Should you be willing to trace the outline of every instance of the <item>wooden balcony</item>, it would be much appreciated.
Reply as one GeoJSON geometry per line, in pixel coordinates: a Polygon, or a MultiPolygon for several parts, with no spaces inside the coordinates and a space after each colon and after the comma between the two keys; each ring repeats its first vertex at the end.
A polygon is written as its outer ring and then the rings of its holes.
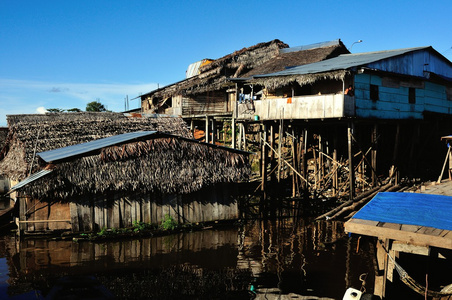
{"type": "Polygon", "coordinates": [[[236,115],[238,120],[267,120],[290,119],[318,119],[335,118],[350,117],[355,115],[355,98],[340,94],[326,94],[324,95],[319,95],[299,96],[291,98],[277,98],[257,100],[252,103],[240,103],[236,106],[238,110],[236,115]]]}

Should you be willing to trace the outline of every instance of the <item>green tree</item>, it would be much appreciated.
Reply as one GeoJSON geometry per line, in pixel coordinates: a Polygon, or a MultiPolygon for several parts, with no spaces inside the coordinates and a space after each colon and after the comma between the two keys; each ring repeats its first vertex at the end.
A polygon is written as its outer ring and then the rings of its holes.
{"type": "Polygon", "coordinates": [[[103,112],[107,111],[107,110],[103,104],[102,104],[97,100],[95,101],[93,101],[87,104],[86,109],[86,111],[93,112],[103,112]]]}
{"type": "Polygon", "coordinates": [[[56,108],[50,108],[46,110],[49,112],[54,113],[64,112],[64,109],[56,108]]]}
{"type": "Polygon", "coordinates": [[[72,109],[67,109],[67,112],[81,112],[82,110],[78,108],[70,108],[72,109]]]}

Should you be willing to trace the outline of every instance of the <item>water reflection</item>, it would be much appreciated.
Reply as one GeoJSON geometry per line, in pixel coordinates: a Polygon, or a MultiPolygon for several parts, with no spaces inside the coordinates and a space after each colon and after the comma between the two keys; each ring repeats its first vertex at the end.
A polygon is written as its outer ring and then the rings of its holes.
{"type": "Polygon", "coordinates": [[[308,295],[341,299],[348,286],[360,287],[359,275],[370,272],[367,282],[373,282],[373,265],[368,253],[367,244],[362,241],[359,250],[356,243],[345,237],[341,222],[309,222],[305,220],[282,219],[273,221],[255,221],[243,226],[217,230],[209,230],[158,237],[98,243],[32,239],[19,241],[12,237],[4,237],[0,242],[0,256],[7,259],[0,260],[0,269],[8,265],[8,276],[7,295],[4,290],[5,284],[1,285],[0,296],[32,296],[42,297],[52,295],[52,289],[59,288],[76,276],[96,280],[108,291],[119,298],[137,298],[152,297],[160,299],[188,298],[193,299],[233,299],[268,298],[295,295],[308,295]]]}

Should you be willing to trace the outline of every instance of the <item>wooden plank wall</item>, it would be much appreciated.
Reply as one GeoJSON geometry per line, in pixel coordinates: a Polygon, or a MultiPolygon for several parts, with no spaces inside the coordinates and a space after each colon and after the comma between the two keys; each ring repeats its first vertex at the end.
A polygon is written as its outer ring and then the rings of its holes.
{"type": "Polygon", "coordinates": [[[153,224],[161,224],[167,214],[179,223],[193,223],[223,220],[233,220],[239,217],[237,201],[233,200],[226,185],[217,185],[219,186],[206,188],[198,192],[187,195],[149,195],[137,194],[125,196],[126,195],[108,195],[102,198],[84,199],[78,199],[70,204],[72,227],[72,231],[76,232],[81,231],[97,231],[103,228],[119,228],[132,227],[135,222],[141,222],[153,224]]]}
{"type": "Polygon", "coordinates": [[[452,102],[448,100],[445,86],[429,82],[415,81],[404,81],[398,77],[391,78],[368,74],[355,75],[355,88],[356,116],[366,118],[397,119],[422,119],[424,111],[448,114],[452,114],[452,102]],[[379,86],[379,99],[375,101],[370,100],[370,84],[379,86]],[[415,88],[416,99],[414,104],[409,104],[409,88],[415,88]]]}
{"type": "Polygon", "coordinates": [[[197,95],[196,98],[192,98],[184,97],[182,101],[182,115],[195,115],[204,114],[221,113],[228,112],[228,104],[227,97],[224,93],[214,92],[209,92],[205,94],[197,95]]]}

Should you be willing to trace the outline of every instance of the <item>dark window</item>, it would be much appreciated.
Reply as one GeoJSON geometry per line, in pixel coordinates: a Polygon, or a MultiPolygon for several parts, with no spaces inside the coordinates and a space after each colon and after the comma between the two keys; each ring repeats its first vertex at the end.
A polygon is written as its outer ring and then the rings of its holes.
{"type": "Polygon", "coordinates": [[[379,100],[379,86],[377,85],[370,85],[370,98],[372,101],[376,101],[379,100]]]}
{"type": "Polygon", "coordinates": [[[416,102],[416,97],[415,88],[411,87],[409,89],[409,99],[408,99],[410,104],[415,104],[416,102]]]}

